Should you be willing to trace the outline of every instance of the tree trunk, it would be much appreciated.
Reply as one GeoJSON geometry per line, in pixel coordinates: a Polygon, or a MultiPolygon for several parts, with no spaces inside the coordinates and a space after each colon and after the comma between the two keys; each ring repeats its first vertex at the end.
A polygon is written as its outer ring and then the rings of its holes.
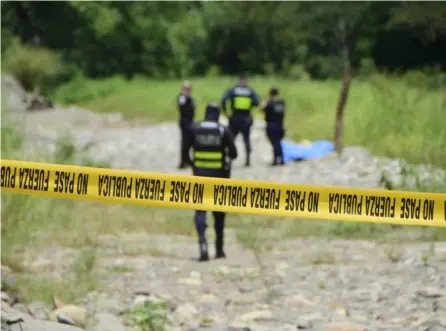
{"type": "Polygon", "coordinates": [[[352,76],[347,38],[347,33],[344,19],[342,17],[339,21],[339,29],[341,45],[341,55],[343,62],[344,71],[342,88],[341,88],[339,101],[337,106],[335,124],[335,135],[334,133],[335,149],[339,154],[342,150],[343,124],[345,107],[347,102],[349,89],[351,84],[352,76]]]}
{"type": "Polygon", "coordinates": [[[346,68],[348,69],[344,69],[344,73],[343,82],[340,94],[339,102],[338,103],[336,112],[335,129],[335,136],[334,138],[336,151],[340,153],[343,147],[342,144],[343,128],[344,112],[348,97],[348,94],[351,83],[352,78],[352,74],[350,68],[346,68]]]}

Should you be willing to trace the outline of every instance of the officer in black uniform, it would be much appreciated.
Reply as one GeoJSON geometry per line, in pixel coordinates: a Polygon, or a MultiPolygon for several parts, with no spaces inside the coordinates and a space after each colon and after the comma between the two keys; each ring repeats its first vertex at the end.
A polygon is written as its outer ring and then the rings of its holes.
{"type": "Polygon", "coordinates": [[[283,151],[282,147],[281,142],[285,134],[284,124],[285,106],[285,101],[279,96],[279,92],[277,88],[271,88],[269,95],[269,100],[263,103],[261,107],[265,114],[266,128],[266,133],[269,140],[273,148],[273,155],[274,155],[272,164],[273,166],[280,165],[284,165],[283,155],[283,151]]]}
{"type": "MultiPolygon", "coordinates": [[[[217,104],[209,104],[206,109],[205,117],[204,121],[193,123],[191,127],[191,134],[188,143],[188,150],[193,149],[193,175],[198,176],[228,178],[230,177],[231,163],[237,156],[237,151],[232,134],[228,128],[218,123],[220,110],[217,104]]],[[[205,261],[209,260],[208,248],[205,233],[207,227],[206,220],[206,211],[198,210],[195,213],[195,224],[199,239],[200,255],[199,261],[205,261]]],[[[215,244],[216,252],[216,258],[225,258],[224,245],[224,229],[226,212],[213,212],[216,240],[215,244]]]]}
{"type": "Polygon", "coordinates": [[[183,169],[191,165],[191,160],[187,148],[187,137],[190,133],[190,128],[195,116],[195,102],[191,95],[191,84],[189,81],[185,81],[183,84],[181,93],[177,97],[178,110],[180,115],[179,124],[181,132],[181,154],[180,163],[178,167],[179,169],[183,169]]]}
{"type": "Polygon", "coordinates": [[[251,113],[251,108],[259,105],[259,98],[255,91],[247,85],[247,75],[241,75],[239,82],[236,86],[226,91],[226,92],[221,101],[221,106],[223,111],[227,116],[226,105],[227,100],[231,100],[231,108],[232,112],[229,118],[229,127],[235,138],[237,137],[238,133],[242,132],[246,153],[246,166],[250,165],[251,144],[250,139],[250,130],[253,123],[253,119],[251,113]]]}

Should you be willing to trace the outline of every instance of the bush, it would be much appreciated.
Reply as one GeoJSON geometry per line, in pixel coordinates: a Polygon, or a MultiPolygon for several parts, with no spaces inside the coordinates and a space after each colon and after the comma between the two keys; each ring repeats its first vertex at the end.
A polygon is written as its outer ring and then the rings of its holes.
{"type": "Polygon", "coordinates": [[[311,78],[310,74],[308,73],[303,65],[299,64],[294,64],[287,67],[285,74],[286,77],[297,80],[306,81],[310,80],[311,78]]]}
{"type": "Polygon", "coordinates": [[[361,58],[360,63],[360,67],[358,71],[358,75],[364,77],[362,78],[366,78],[370,76],[378,73],[378,69],[376,67],[374,62],[372,58],[361,58]]]}
{"type": "Polygon", "coordinates": [[[272,62],[268,62],[263,65],[263,69],[266,76],[272,76],[274,75],[276,71],[275,64],[272,62]]]}
{"type": "Polygon", "coordinates": [[[446,88],[446,73],[438,70],[423,69],[425,70],[413,70],[409,71],[402,75],[402,79],[406,85],[411,87],[415,87],[428,90],[437,90],[446,88]]]}
{"type": "Polygon", "coordinates": [[[222,72],[220,67],[216,65],[213,65],[209,67],[206,73],[206,77],[219,77],[222,73],[222,72]]]}
{"type": "Polygon", "coordinates": [[[108,79],[89,80],[81,74],[77,74],[71,81],[57,89],[54,96],[56,100],[64,104],[70,104],[74,103],[87,102],[93,99],[98,98],[105,97],[114,93],[120,90],[128,84],[124,77],[119,75],[108,79]]]}
{"type": "Polygon", "coordinates": [[[316,55],[311,57],[306,64],[306,70],[310,73],[312,78],[319,79],[333,79],[333,78],[337,79],[343,75],[343,68],[342,59],[338,56],[326,56],[316,55]]]}
{"type": "Polygon", "coordinates": [[[2,71],[10,73],[18,79],[21,84],[27,91],[31,91],[45,83],[45,81],[59,75],[63,74],[66,68],[62,61],[60,55],[55,52],[45,48],[25,45],[21,43],[20,39],[14,37],[7,48],[2,55],[2,71]]]}
{"type": "Polygon", "coordinates": [[[412,70],[414,71],[410,71],[406,72],[402,78],[405,84],[406,84],[413,87],[420,88],[424,88],[426,85],[426,80],[427,76],[426,75],[423,71],[419,70],[412,70]]]}

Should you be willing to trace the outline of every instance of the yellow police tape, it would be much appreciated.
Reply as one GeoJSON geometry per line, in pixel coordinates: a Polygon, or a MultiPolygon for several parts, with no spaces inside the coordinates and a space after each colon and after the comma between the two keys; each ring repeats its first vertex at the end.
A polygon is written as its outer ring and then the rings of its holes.
{"type": "Polygon", "coordinates": [[[97,168],[7,160],[1,160],[1,187],[6,192],[51,197],[174,208],[256,214],[312,219],[335,220],[442,227],[446,227],[446,194],[441,194],[359,189],[335,187],[313,186],[230,179],[223,179],[97,168]]]}

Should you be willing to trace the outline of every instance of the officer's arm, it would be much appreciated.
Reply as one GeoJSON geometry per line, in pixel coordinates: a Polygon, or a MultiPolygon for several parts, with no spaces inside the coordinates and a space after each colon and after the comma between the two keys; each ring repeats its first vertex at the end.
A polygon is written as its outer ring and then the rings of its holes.
{"type": "Polygon", "coordinates": [[[225,93],[221,101],[221,109],[225,115],[227,115],[226,104],[227,101],[231,96],[232,89],[228,89],[225,93]]]}
{"type": "Polygon", "coordinates": [[[257,107],[255,106],[259,106],[259,98],[257,94],[254,90],[252,90],[251,95],[252,102],[252,106],[257,107]]]}
{"type": "Polygon", "coordinates": [[[264,112],[266,111],[268,106],[269,106],[269,102],[267,100],[263,100],[260,106],[261,110],[264,112]]]}
{"type": "Polygon", "coordinates": [[[179,112],[181,113],[182,111],[182,106],[184,105],[185,101],[185,97],[182,95],[178,96],[177,97],[177,107],[179,112]]]}
{"type": "Polygon", "coordinates": [[[234,141],[234,137],[233,135],[227,127],[225,127],[224,131],[224,135],[223,137],[225,145],[228,147],[228,154],[229,156],[232,160],[237,158],[238,155],[236,146],[234,141]]]}

